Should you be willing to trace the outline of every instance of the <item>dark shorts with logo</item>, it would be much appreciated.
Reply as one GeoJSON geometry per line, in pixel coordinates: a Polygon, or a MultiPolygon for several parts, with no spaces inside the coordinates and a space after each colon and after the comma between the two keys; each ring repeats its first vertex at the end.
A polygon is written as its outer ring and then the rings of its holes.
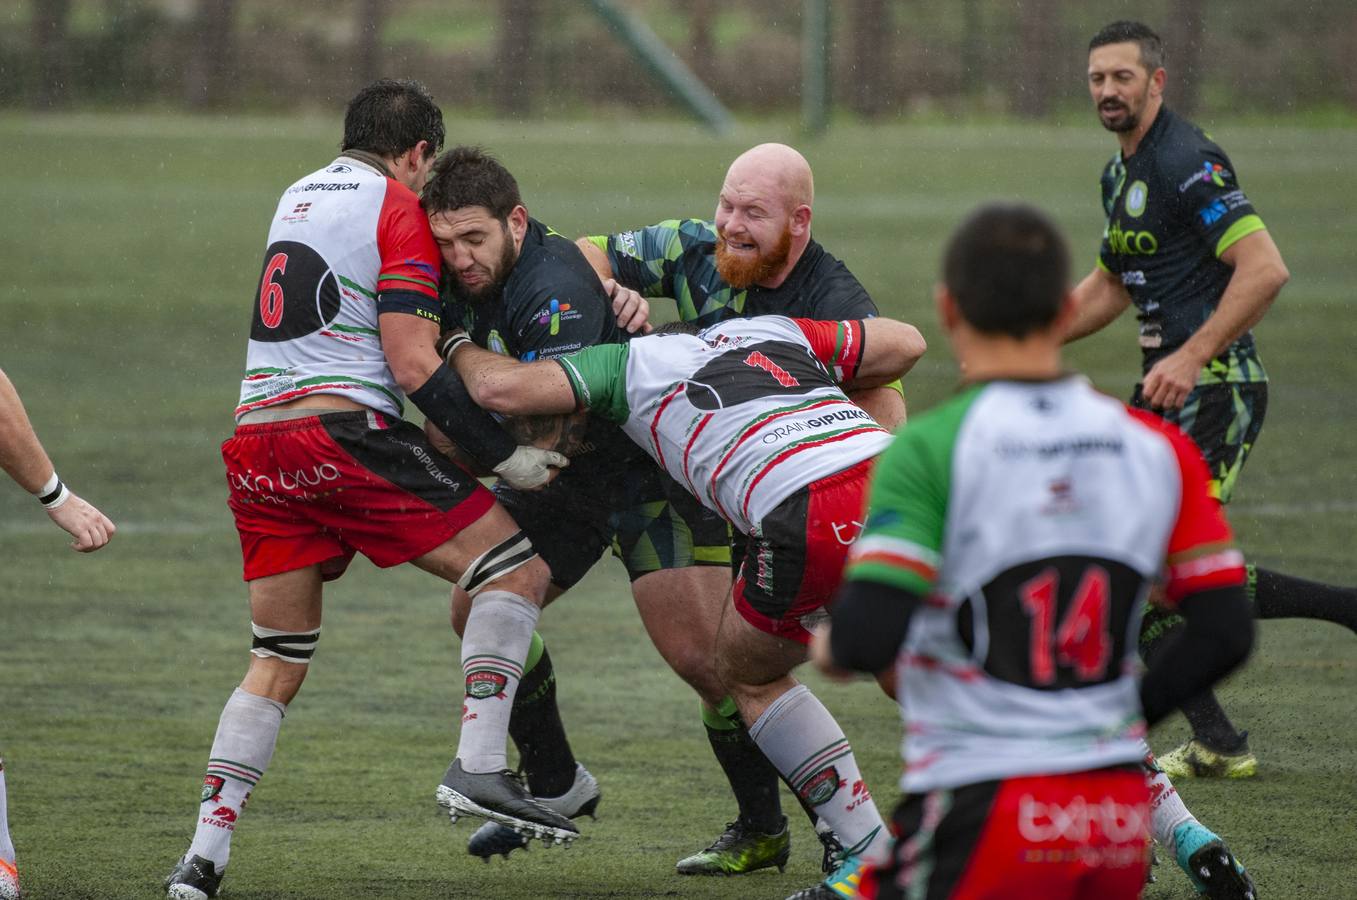
{"type": "Polygon", "coordinates": [[[885,864],[867,870],[859,887],[859,896],[873,900],[961,900],[1001,900],[1005,898],[1060,898],[1064,900],[1130,900],[1141,895],[1149,859],[1149,823],[1148,790],[1143,772],[1137,765],[1055,775],[1020,777],[906,795],[893,814],[891,856],[885,864]],[[1104,811],[1103,815],[1079,815],[1087,810],[1104,811]]]}
{"type": "Polygon", "coordinates": [[[221,447],[229,488],[228,504],[234,515],[244,557],[244,577],[247,581],[319,564],[326,581],[339,577],[358,551],[382,568],[424,556],[485,514],[494,504],[493,496],[471,475],[432,447],[422,430],[402,420],[371,411],[354,411],[243,425],[221,447]]]}
{"type": "Polygon", "coordinates": [[[1166,411],[1151,408],[1143,398],[1143,385],[1137,384],[1130,402],[1131,406],[1148,410],[1176,424],[1193,439],[1203,453],[1212,477],[1211,492],[1223,503],[1228,503],[1238,476],[1262,427],[1267,407],[1268,383],[1263,382],[1230,382],[1199,384],[1189,395],[1182,410],[1166,411]]]}
{"type": "Polygon", "coordinates": [[[492,490],[550,567],[553,584],[564,590],[574,586],[609,548],[623,562],[632,581],[652,572],[698,565],[730,566],[729,527],[725,520],[701,504],[647,457],[638,457],[620,465],[606,477],[577,475],[568,469],[542,491],[519,491],[499,481],[492,490]]]}

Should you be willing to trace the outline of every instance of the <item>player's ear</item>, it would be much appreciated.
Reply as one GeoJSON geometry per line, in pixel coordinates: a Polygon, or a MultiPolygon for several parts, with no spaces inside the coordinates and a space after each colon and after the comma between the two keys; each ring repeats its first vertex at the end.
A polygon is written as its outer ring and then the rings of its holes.
{"type": "Polygon", "coordinates": [[[961,318],[954,298],[943,283],[935,284],[934,294],[935,306],[939,320],[945,331],[950,332],[954,330],[961,318]]]}
{"type": "Polygon", "coordinates": [[[520,244],[526,232],[528,216],[528,212],[522,204],[515,206],[508,216],[508,226],[516,245],[520,244]]]}
{"type": "Polygon", "coordinates": [[[791,217],[790,230],[793,235],[798,237],[809,232],[812,215],[811,207],[806,204],[800,204],[792,212],[791,217]]]}
{"type": "Polygon", "coordinates": [[[1160,66],[1150,75],[1150,86],[1152,96],[1162,96],[1166,82],[1166,70],[1160,66]]]}

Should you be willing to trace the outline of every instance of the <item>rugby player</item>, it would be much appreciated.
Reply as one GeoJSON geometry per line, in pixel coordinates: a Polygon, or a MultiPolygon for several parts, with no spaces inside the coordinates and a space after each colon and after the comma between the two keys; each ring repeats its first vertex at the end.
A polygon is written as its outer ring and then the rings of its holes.
{"type": "Polygon", "coordinates": [[[828,322],[767,316],[720,322],[695,335],[696,324],[674,323],[689,333],[666,333],[673,325],[629,342],[588,348],[553,361],[523,364],[481,351],[464,338],[452,350],[455,365],[477,402],[502,415],[565,413],[583,409],[616,423],[678,482],[747,538],[746,554],[718,628],[715,651],[717,671],[752,739],[798,796],[843,843],[844,853],[826,883],[844,883],[859,866],[881,858],[884,830],[849,745],[830,713],[789,673],[807,657],[808,625],[820,619],[836,586],[846,549],[856,535],[867,476],[874,458],[889,440],[889,432],[849,400],[839,385],[867,389],[900,378],[926,350],[914,327],[882,318],[828,322]]]}
{"type": "MultiPolygon", "coordinates": [[[[666,661],[711,706],[725,695],[710,656],[724,598],[730,586],[728,529],[724,520],[698,503],[611,422],[581,415],[564,429],[573,464],[544,490],[528,492],[500,482],[493,490],[552,571],[547,603],[573,587],[611,545],[627,567],[637,608],[653,642],[666,661]]],[[[461,146],[439,157],[421,199],[444,263],[444,326],[465,328],[477,345],[519,360],[551,359],[584,347],[621,344],[629,336],[614,318],[615,284],[610,297],[574,243],[529,216],[513,174],[481,149],[461,146]]],[[[596,809],[600,791],[592,775],[574,759],[555,702],[555,675],[544,642],[536,631],[509,725],[531,793],[545,805],[572,818],[596,809]]],[[[484,858],[524,846],[525,838],[503,825],[489,821],[470,839],[468,851],[484,858]]],[[[553,416],[526,420],[524,435],[537,439],[561,420],[553,416]]],[[[454,590],[454,627],[460,631],[471,602],[464,591],[454,590]]]]}
{"type": "MultiPolygon", "coordinates": [[[[867,291],[842,262],[826,251],[811,235],[814,188],[813,172],[802,154],[784,144],[766,143],[744,152],[731,164],[720,187],[713,219],[674,219],[631,231],[580,238],[577,242],[603,280],[614,280],[649,297],[673,297],[680,320],[705,326],[733,317],[770,314],[830,321],[874,317],[880,312],[867,291]]],[[[680,874],[736,874],[787,862],[790,836],[780,805],[777,772],[749,738],[732,701],[714,709],[704,705],[702,715],[709,742],[728,779],[739,806],[738,816],[709,847],[677,862],[680,874]]],[[[893,430],[905,419],[905,405],[899,384],[851,390],[850,397],[883,425],[893,430]]],[[[832,835],[816,827],[828,853],[834,849],[832,835]]],[[[732,558],[738,570],[741,544],[737,541],[732,558]]]]}
{"type": "Polygon", "coordinates": [[[232,511],[241,540],[254,637],[247,673],[224,707],[211,749],[191,846],[165,881],[169,898],[193,900],[216,896],[229,857],[231,836],[251,791],[269,765],[283,715],[305,677],[320,636],[323,582],[340,577],[357,551],[382,568],[406,562],[460,585],[475,597],[461,644],[465,694],[458,750],[436,792],[440,804],[459,814],[491,818],[560,843],[578,835],[570,820],[535,802],[506,768],[507,723],[548,581],[548,568],[494,497],[469,473],[434,449],[421,430],[402,419],[403,395],[485,466],[520,488],[542,486],[566,457],[518,444],[472,400],[433,349],[440,329],[439,254],[417,197],[445,135],[441,112],[422,84],[384,79],[361,90],[347,106],[340,157],[285,190],[272,222],[257,293],[235,433],[222,445],[232,511]]]}
{"type": "MultiPolygon", "coordinates": [[[[4,372],[0,369],[0,467],[16,484],[35,495],[51,520],[73,538],[70,546],[78,552],[92,552],[106,546],[116,530],[114,524],[98,509],[71,491],[58,476],[50,459],[33,428],[18,393],[4,372]]],[[[0,757],[0,900],[18,900],[20,893],[15,851],[9,830],[7,815],[7,795],[3,759],[0,757]]]]}
{"type": "MultiPolygon", "coordinates": [[[[1234,164],[1211,138],[1163,104],[1166,76],[1162,41],[1150,28],[1138,22],[1117,22],[1103,28],[1089,43],[1088,85],[1102,125],[1117,136],[1120,148],[1102,174],[1102,197],[1107,223],[1095,269],[1074,289],[1079,311],[1067,337],[1070,341],[1098,331],[1135,304],[1144,372],[1130,403],[1180,425],[1201,448],[1211,473],[1213,495],[1225,504],[1263,424],[1268,395],[1267,380],[1251,330],[1263,317],[1290,276],[1274,241],[1240,185],[1234,164]]],[[[1200,776],[1250,777],[1258,765],[1244,733],[1237,730],[1211,691],[1183,705],[1194,737],[1158,760],[1173,778],[1200,776]]],[[[1357,590],[1324,585],[1249,565],[1248,583],[1258,618],[1300,617],[1326,619],[1357,631],[1357,590]]],[[[1142,653],[1151,660],[1163,636],[1182,624],[1180,616],[1149,608],[1141,637],[1142,653]]]]}
{"type": "MultiPolygon", "coordinates": [[[[889,864],[866,875],[857,895],[869,898],[960,898],[1055,897],[1109,900],[1140,897],[1148,858],[1149,797],[1140,762],[1145,728],[1243,662],[1252,643],[1252,619],[1245,593],[1243,564],[1197,448],[1177,428],[1146,412],[1128,410],[1062,368],[1059,349],[1075,307],[1068,286],[1069,262],[1064,240],[1046,216],[1027,206],[991,205],[972,214],[949,241],[936,304],[965,380],[958,396],[913,420],[878,461],[862,536],[854,545],[828,630],[817,633],[813,655],[821,669],[878,672],[894,663],[905,728],[903,798],[894,815],[895,842],[889,864]],[[1186,628],[1152,663],[1137,687],[1134,630],[1144,600],[1161,574],[1166,588],[1159,601],[1185,616],[1186,628]]],[[[1240,881],[1232,859],[1217,842],[1191,855],[1199,887],[1218,897],[1216,884],[1240,881]]]]}

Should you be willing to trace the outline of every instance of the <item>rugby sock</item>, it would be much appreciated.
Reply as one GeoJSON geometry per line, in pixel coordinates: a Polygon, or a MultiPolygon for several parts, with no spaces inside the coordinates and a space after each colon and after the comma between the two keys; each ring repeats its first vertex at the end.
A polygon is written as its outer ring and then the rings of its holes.
{"type": "MultiPolygon", "coordinates": [[[[1180,707],[1192,730],[1194,739],[1217,753],[1232,754],[1247,752],[1247,735],[1237,730],[1212,691],[1209,689],[1181,703],[1180,707]]],[[[1185,625],[1180,618],[1175,621],[1167,620],[1157,628],[1153,637],[1147,637],[1147,632],[1142,633],[1141,653],[1146,663],[1151,664],[1159,653],[1167,649],[1185,625]]]]}
{"type": "Polygon", "coordinates": [[[749,729],[749,734],[790,785],[838,836],[845,850],[868,863],[882,863],[888,858],[889,834],[862,779],[856,760],[843,732],[827,709],[804,685],[797,684],[775,700],[749,729]]]}
{"type": "Polygon", "coordinates": [[[733,699],[727,695],[716,709],[702,703],[702,717],[711,748],[727,779],[737,802],[741,821],[752,830],[768,834],[779,833],[784,825],[778,789],[780,774],[750,737],[733,699]]]}
{"type": "Polygon", "coordinates": [[[457,756],[465,772],[472,773],[496,772],[507,768],[507,732],[515,697],[540,611],[539,607],[519,595],[504,590],[485,590],[474,598],[462,638],[461,659],[465,681],[465,692],[457,756]]]}
{"type": "Polygon", "coordinates": [[[1146,780],[1150,790],[1151,836],[1172,855],[1176,856],[1177,847],[1176,830],[1185,823],[1197,821],[1186,807],[1168,776],[1160,769],[1148,747],[1142,742],[1146,780]]]}
{"type": "Polygon", "coordinates": [[[212,747],[201,794],[198,820],[189,854],[200,856],[213,862],[220,873],[229,860],[231,837],[251,792],[270,763],[286,705],[236,688],[223,709],[212,747]]]}
{"type": "Polygon", "coordinates": [[[1255,616],[1260,619],[1291,618],[1318,619],[1342,625],[1357,633],[1357,589],[1340,587],[1308,580],[1248,565],[1250,595],[1255,604],[1255,616]]]}
{"type": "Polygon", "coordinates": [[[0,758],[0,860],[12,866],[15,860],[15,851],[9,831],[7,817],[7,792],[5,780],[3,760],[0,758]]]}
{"type": "Polygon", "coordinates": [[[526,775],[530,792],[538,797],[558,797],[568,792],[574,783],[576,762],[561,720],[556,698],[556,680],[552,663],[540,634],[534,630],[524,668],[524,673],[513,702],[508,731],[518,749],[521,765],[526,775]]]}

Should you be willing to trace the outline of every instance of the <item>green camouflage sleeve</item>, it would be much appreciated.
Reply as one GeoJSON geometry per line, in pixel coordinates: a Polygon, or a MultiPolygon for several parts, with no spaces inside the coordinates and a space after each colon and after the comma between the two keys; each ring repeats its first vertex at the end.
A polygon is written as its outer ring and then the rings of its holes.
{"type": "Polygon", "coordinates": [[[614,276],[618,282],[648,297],[663,296],[674,297],[673,274],[674,263],[684,251],[680,235],[681,220],[667,220],[655,225],[609,235],[591,236],[587,239],[606,253],[614,276]]]}

